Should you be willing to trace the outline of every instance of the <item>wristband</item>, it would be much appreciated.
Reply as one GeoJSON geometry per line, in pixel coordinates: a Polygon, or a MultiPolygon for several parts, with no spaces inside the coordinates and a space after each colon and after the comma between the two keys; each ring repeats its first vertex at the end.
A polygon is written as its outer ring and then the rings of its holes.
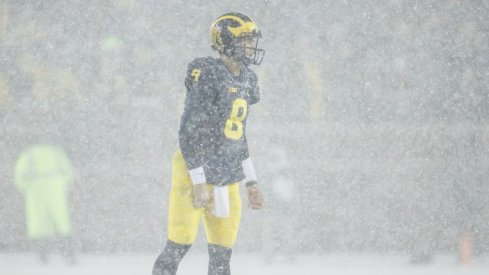
{"type": "Polygon", "coordinates": [[[249,183],[247,182],[254,181],[256,184],[257,178],[257,177],[253,166],[250,158],[248,158],[244,160],[243,159],[242,164],[243,172],[245,176],[244,180],[242,181],[245,183],[249,183]]]}
{"type": "Polygon", "coordinates": [[[205,183],[206,181],[205,174],[202,166],[191,170],[188,171],[188,172],[192,180],[193,185],[205,183]]]}

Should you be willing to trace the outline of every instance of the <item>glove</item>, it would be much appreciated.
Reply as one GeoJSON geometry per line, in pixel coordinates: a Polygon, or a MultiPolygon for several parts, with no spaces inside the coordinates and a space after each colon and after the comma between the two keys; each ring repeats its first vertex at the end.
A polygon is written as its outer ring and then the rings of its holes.
{"type": "Polygon", "coordinates": [[[263,207],[263,198],[262,194],[258,188],[256,184],[256,182],[252,183],[247,183],[246,185],[248,200],[248,205],[253,209],[262,209],[263,207]]]}
{"type": "Polygon", "coordinates": [[[197,184],[193,185],[193,207],[196,208],[201,208],[205,207],[209,205],[211,201],[211,197],[207,187],[207,183],[200,183],[202,184],[197,184]]]}

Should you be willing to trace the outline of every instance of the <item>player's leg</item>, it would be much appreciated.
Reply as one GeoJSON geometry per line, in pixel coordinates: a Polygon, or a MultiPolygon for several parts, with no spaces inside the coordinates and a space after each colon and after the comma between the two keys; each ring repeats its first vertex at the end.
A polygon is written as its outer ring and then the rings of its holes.
{"type": "Polygon", "coordinates": [[[172,275],[176,274],[179,264],[191,246],[191,245],[178,244],[168,240],[163,252],[159,255],[154,264],[152,274],[155,275],[172,275]]]}
{"type": "Polygon", "coordinates": [[[192,244],[196,238],[199,222],[202,215],[202,209],[197,209],[193,207],[192,182],[182,155],[180,151],[177,151],[172,158],[172,186],[170,195],[168,219],[168,239],[178,244],[192,244]]]}
{"type": "Polygon", "coordinates": [[[229,192],[230,214],[228,218],[218,218],[212,215],[212,211],[208,208],[204,213],[204,225],[209,246],[208,248],[209,254],[209,264],[208,275],[225,275],[230,274],[230,262],[232,250],[237,237],[241,215],[241,200],[239,192],[239,184],[236,183],[229,186],[229,192]]]}
{"type": "Polygon", "coordinates": [[[187,252],[194,241],[198,230],[198,226],[202,211],[201,209],[195,209],[192,204],[192,183],[187,171],[183,157],[178,150],[174,155],[172,161],[172,187],[170,195],[168,222],[168,240],[164,250],[158,257],[155,262],[153,268],[153,275],[165,275],[176,274],[177,269],[180,262],[187,252]]]}
{"type": "Polygon", "coordinates": [[[230,275],[230,262],[232,251],[232,249],[230,248],[219,245],[209,243],[208,246],[209,260],[208,271],[208,275],[230,275]]]}

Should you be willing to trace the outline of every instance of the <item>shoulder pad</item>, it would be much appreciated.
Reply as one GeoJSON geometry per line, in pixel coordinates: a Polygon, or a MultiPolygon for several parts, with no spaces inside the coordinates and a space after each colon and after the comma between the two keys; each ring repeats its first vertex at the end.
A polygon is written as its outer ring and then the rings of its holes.
{"type": "Polygon", "coordinates": [[[190,62],[188,66],[187,76],[192,80],[195,81],[199,81],[202,79],[206,79],[208,80],[213,78],[214,76],[215,69],[217,64],[217,60],[215,58],[211,57],[200,57],[202,58],[197,58],[190,62]]]}
{"type": "Polygon", "coordinates": [[[253,86],[257,85],[258,78],[256,73],[252,70],[249,68],[244,69],[246,70],[244,75],[248,84],[253,86]]]}
{"type": "Polygon", "coordinates": [[[256,73],[254,73],[256,72],[248,68],[248,72],[250,79],[254,82],[252,83],[256,83],[258,79],[258,77],[256,73]]]}

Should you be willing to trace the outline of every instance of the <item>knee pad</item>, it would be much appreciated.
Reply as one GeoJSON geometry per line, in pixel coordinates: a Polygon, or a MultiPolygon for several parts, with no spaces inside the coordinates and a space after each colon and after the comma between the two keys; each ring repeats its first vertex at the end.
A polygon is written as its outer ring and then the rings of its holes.
{"type": "Polygon", "coordinates": [[[152,275],[175,275],[179,264],[191,246],[192,245],[188,245],[178,244],[168,240],[163,252],[159,255],[154,264],[152,275]]]}
{"type": "Polygon", "coordinates": [[[227,248],[223,246],[212,244],[208,244],[209,258],[209,262],[208,275],[230,275],[230,261],[232,252],[232,248],[227,248]]]}

